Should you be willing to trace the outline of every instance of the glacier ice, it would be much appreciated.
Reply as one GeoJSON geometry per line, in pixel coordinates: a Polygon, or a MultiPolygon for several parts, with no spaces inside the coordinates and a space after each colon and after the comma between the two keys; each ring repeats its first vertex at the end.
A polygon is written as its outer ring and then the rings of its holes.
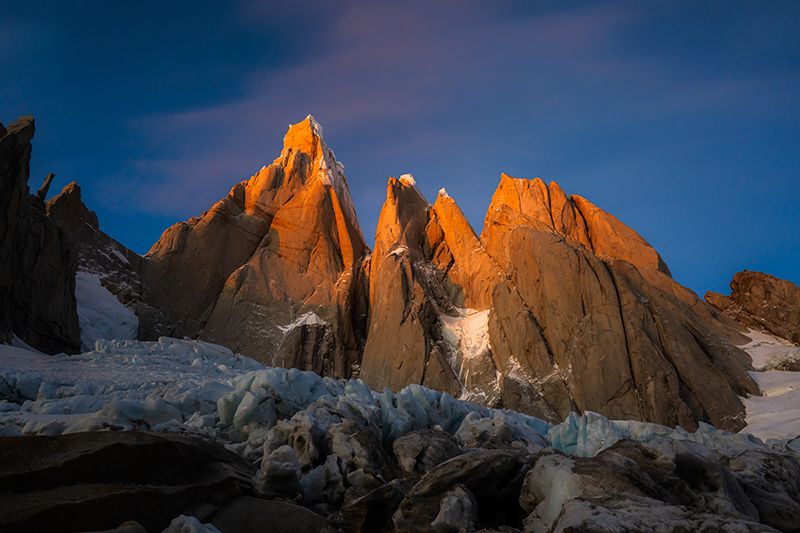
{"type": "MultiPolygon", "coordinates": [[[[551,447],[573,456],[591,457],[622,439],[631,439],[666,448],[665,441],[701,445],[727,455],[739,450],[763,446],[759,440],[748,434],[732,434],[702,423],[696,432],[641,422],[612,420],[596,413],[570,414],[562,423],[553,425],[529,415],[477,405],[415,384],[399,390],[372,391],[361,380],[336,380],[300,370],[268,367],[223,347],[200,341],[162,338],[154,342],[97,340],[92,351],[73,356],[47,356],[17,347],[0,345],[0,434],[56,434],[97,429],[149,429],[193,433],[225,443],[227,447],[254,461],[272,454],[286,445],[294,449],[300,464],[311,466],[324,460],[330,435],[344,427],[360,430],[368,427],[385,445],[412,431],[437,428],[452,434],[462,446],[518,447],[531,451],[551,447]]],[[[367,474],[369,464],[357,461],[351,448],[350,460],[367,474]]]]}

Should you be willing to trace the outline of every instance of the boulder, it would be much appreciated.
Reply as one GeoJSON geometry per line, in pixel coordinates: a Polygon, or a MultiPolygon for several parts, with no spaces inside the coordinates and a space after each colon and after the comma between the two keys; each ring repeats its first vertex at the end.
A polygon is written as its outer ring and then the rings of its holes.
{"type": "Polygon", "coordinates": [[[250,464],[217,444],[182,436],[134,431],[118,432],[107,431],[69,434],[56,437],[0,437],[0,491],[3,504],[0,508],[0,528],[4,531],[86,531],[110,529],[125,521],[136,521],[149,531],[163,531],[175,517],[183,514],[204,520],[228,501],[250,493],[250,480],[255,471],[250,464]]]}
{"type": "Polygon", "coordinates": [[[422,476],[438,465],[460,454],[462,449],[452,435],[437,429],[411,431],[395,440],[392,446],[395,455],[403,472],[408,476],[422,476]]]}
{"type": "MultiPolygon", "coordinates": [[[[678,443],[678,452],[666,454],[655,445],[622,441],[593,458],[566,457],[559,454],[542,454],[528,472],[520,496],[520,505],[528,514],[525,521],[525,531],[570,530],[613,531],[651,529],[655,523],[668,525],[669,529],[706,530],[773,531],[772,526],[786,531],[786,520],[797,519],[797,513],[787,512],[782,522],[774,520],[759,511],[747,493],[747,483],[733,471],[725,466],[726,458],[707,450],[695,449],[705,457],[678,443]]],[[[739,456],[739,460],[748,460],[759,463],[748,450],[739,456]]],[[[779,473],[776,478],[788,481],[789,477],[779,473]]]]}
{"type": "Polygon", "coordinates": [[[403,500],[393,516],[394,529],[399,532],[407,531],[426,532],[435,531],[433,523],[441,513],[439,527],[446,531],[450,526],[453,508],[462,506],[470,511],[467,517],[478,516],[476,527],[491,527],[507,524],[513,526],[521,518],[516,500],[527,467],[521,455],[512,452],[495,450],[471,450],[442,463],[430,471],[414,486],[403,500]],[[455,490],[458,485],[462,489],[453,493],[449,502],[443,501],[450,492],[455,490]],[[474,497],[476,505],[471,505],[470,496],[474,497]],[[477,507],[476,515],[471,511],[477,507]]]}
{"type": "Polygon", "coordinates": [[[267,500],[245,496],[236,499],[227,504],[212,515],[209,520],[211,524],[222,532],[249,533],[260,533],[266,531],[273,533],[319,533],[335,531],[323,517],[306,508],[289,502],[277,500],[267,500]]]}

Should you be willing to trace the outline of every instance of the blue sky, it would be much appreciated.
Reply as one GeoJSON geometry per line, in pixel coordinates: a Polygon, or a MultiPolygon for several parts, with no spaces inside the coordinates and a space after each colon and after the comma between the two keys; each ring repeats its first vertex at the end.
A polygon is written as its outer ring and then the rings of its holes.
{"type": "Polygon", "coordinates": [[[170,223],[201,213],[233,185],[276,157],[287,125],[311,113],[323,124],[326,139],[344,164],[364,232],[371,243],[388,176],[411,172],[431,202],[442,185],[457,200],[478,232],[501,171],[520,177],[556,179],[568,193],[579,193],[634,227],[660,251],[678,280],[701,293],[708,289],[726,291],[731,274],[743,268],[765,271],[800,283],[800,37],[800,2],[509,2],[505,1],[415,2],[161,2],[0,1],[0,121],[8,122],[25,113],[37,118],[31,184],[35,189],[48,171],[56,172],[55,191],[72,179],[81,183],[87,204],[99,213],[102,229],[135,250],[144,253],[170,223]]]}

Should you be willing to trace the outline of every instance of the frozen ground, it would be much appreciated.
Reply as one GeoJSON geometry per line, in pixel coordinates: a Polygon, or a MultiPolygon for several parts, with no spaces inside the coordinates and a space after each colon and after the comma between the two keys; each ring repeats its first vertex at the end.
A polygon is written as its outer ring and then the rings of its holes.
{"type": "Polygon", "coordinates": [[[765,441],[773,439],[794,439],[789,446],[800,452],[800,385],[800,372],[776,370],[789,362],[800,360],[800,347],[793,345],[787,341],[751,329],[748,335],[753,341],[741,347],[751,355],[755,371],[750,373],[762,392],[762,396],[750,396],[744,400],[747,414],[747,425],[743,431],[754,435],[765,441]]]}

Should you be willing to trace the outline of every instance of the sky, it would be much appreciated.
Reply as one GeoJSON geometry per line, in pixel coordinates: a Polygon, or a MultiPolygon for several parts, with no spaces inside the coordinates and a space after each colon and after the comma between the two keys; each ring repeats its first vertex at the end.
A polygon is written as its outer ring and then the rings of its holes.
{"type": "Polygon", "coordinates": [[[278,156],[286,127],[312,113],[323,126],[325,139],[344,165],[365,238],[372,243],[388,176],[411,173],[430,202],[442,186],[456,199],[478,233],[500,173],[556,181],[568,192],[583,196],[637,230],[661,253],[677,280],[701,294],[710,289],[726,293],[731,276],[741,269],[759,270],[800,282],[800,2],[675,1],[595,2],[427,1],[423,2],[275,1],[202,2],[13,1],[0,0],[0,121],[7,123],[26,113],[37,117],[30,185],[35,190],[48,171],[57,173],[50,195],[77,179],[89,207],[98,213],[102,229],[132,249],[144,254],[170,224],[203,213],[235,184],[278,156]]]}

